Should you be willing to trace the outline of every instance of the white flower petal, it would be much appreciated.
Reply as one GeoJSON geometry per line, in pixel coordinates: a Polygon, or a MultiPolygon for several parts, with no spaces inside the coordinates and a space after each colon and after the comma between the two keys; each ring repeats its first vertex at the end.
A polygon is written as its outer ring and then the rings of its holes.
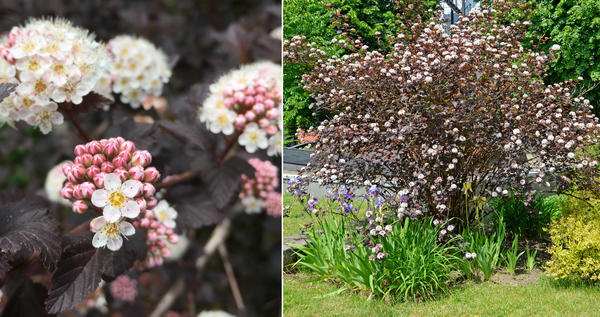
{"type": "Polygon", "coordinates": [[[121,185],[121,181],[118,175],[117,175],[113,173],[109,173],[111,174],[106,174],[104,177],[104,188],[107,190],[112,191],[118,189],[121,185]]]}
{"type": "Polygon", "coordinates": [[[130,236],[134,234],[135,232],[135,230],[134,226],[130,223],[125,221],[122,221],[119,226],[119,229],[120,233],[126,236],[130,236]]]}
{"type": "Polygon", "coordinates": [[[112,205],[108,205],[104,207],[103,211],[103,215],[106,221],[112,223],[117,222],[121,216],[121,211],[116,207],[110,206],[112,205]]]}
{"type": "Polygon", "coordinates": [[[109,250],[113,251],[117,251],[118,250],[122,247],[123,243],[123,238],[118,234],[116,234],[109,237],[108,236],[108,240],[106,244],[109,250]]]}
{"type": "Polygon", "coordinates": [[[91,226],[94,230],[94,232],[98,232],[98,231],[102,230],[102,229],[106,223],[106,219],[105,221],[104,217],[101,216],[93,219],[90,224],[91,226]]]}
{"type": "Polygon", "coordinates": [[[108,193],[106,190],[102,189],[98,189],[93,192],[91,199],[91,201],[94,206],[102,208],[102,207],[106,206],[108,197],[108,193]]]}
{"type": "Polygon", "coordinates": [[[174,220],[170,219],[166,219],[168,220],[163,221],[163,225],[168,228],[175,228],[176,224],[174,220]]]}
{"type": "Polygon", "coordinates": [[[139,193],[142,186],[142,182],[135,180],[127,180],[121,185],[121,189],[125,195],[129,198],[133,198],[134,197],[139,193]]]}
{"type": "Polygon", "coordinates": [[[125,203],[125,205],[121,207],[120,212],[124,217],[130,218],[134,218],[138,216],[140,212],[140,208],[136,201],[132,201],[134,200],[130,200],[125,203]]]}
{"type": "Polygon", "coordinates": [[[105,246],[107,242],[106,235],[100,232],[96,232],[94,236],[92,241],[92,245],[96,248],[100,248],[105,246]]]}

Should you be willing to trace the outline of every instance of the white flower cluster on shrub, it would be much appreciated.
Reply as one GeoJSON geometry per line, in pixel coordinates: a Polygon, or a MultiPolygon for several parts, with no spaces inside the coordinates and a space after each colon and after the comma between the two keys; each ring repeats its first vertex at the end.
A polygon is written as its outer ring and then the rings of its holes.
{"type": "Polygon", "coordinates": [[[107,69],[109,61],[105,46],[94,40],[94,36],[87,31],[72,25],[69,21],[61,19],[35,19],[21,27],[15,27],[0,41],[0,53],[3,58],[0,62],[0,82],[5,83],[13,83],[18,85],[13,93],[0,104],[0,123],[13,123],[17,121],[25,121],[31,125],[38,126],[43,133],[49,133],[54,125],[62,124],[64,118],[57,111],[59,103],[68,102],[77,105],[95,88],[100,77],[107,69]]]}
{"type": "Polygon", "coordinates": [[[139,108],[143,100],[150,96],[161,96],[164,83],[167,83],[171,75],[171,70],[168,61],[167,55],[161,50],[145,39],[127,35],[120,35],[109,41],[107,45],[113,64],[111,69],[112,91],[120,94],[121,102],[131,105],[132,108],[139,108]]]}

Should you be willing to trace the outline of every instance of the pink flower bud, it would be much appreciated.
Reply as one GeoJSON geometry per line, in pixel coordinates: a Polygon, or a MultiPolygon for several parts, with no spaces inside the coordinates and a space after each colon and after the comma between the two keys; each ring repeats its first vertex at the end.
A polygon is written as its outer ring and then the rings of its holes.
{"type": "Polygon", "coordinates": [[[68,162],[65,162],[61,167],[64,175],[67,176],[68,176],[69,172],[70,172],[72,167],[72,163],[68,162]]]}
{"type": "Polygon", "coordinates": [[[253,111],[257,114],[262,114],[265,110],[264,104],[260,103],[256,103],[252,108],[253,111]]]}
{"type": "Polygon", "coordinates": [[[112,172],[115,174],[120,177],[121,182],[124,182],[129,177],[129,173],[125,170],[121,168],[117,168],[112,172]]]}
{"type": "Polygon", "coordinates": [[[86,169],[86,174],[88,178],[93,180],[95,175],[101,172],[101,171],[99,167],[95,165],[92,165],[86,169]]]}
{"type": "Polygon", "coordinates": [[[232,109],[236,103],[235,99],[233,98],[225,98],[224,101],[226,107],[230,109],[232,109]]]}
{"type": "Polygon", "coordinates": [[[75,156],[80,156],[86,153],[87,153],[87,151],[84,145],[76,145],[74,151],[75,156]]]}
{"type": "Polygon", "coordinates": [[[169,235],[168,239],[170,243],[174,244],[178,243],[179,239],[179,236],[175,234],[170,234],[172,235],[169,235]]]}
{"type": "Polygon", "coordinates": [[[103,188],[104,183],[104,177],[106,173],[102,172],[101,172],[97,174],[93,177],[94,184],[98,187],[96,188],[103,188]]]}
{"type": "Polygon", "coordinates": [[[120,137],[116,137],[116,140],[119,145],[119,148],[126,140],[124,138],[119,136],[120,137]]]}
{"type": "Polygon", "coordinates": [[[146,199],[147,201],[147,207],[148,209],[152,209],[156,206],[158,202],[156,198],[154,197],[150,197],[146,199]]]}
{"type": "Polygon", "coordinates": [[[126,151],[123,151],[119,153],[118,156],[122,158],[127,162],[129,162],[131,160],[132,154],[130,152],[126,151]]]}
{"type": "Polygon", "coordinates": [[[116,140],[109,140],[106,144],[105,148],[104,149],[104,153],[106,154],[107,158],[112,158],[119,153],[119,146],[116,140]]]}
{"type": "Polygon", "coordinates": [[[241,103],[245,98],[245,94],[243,92],[239,91],[238,91],[234,93],[234,98],[236,102],[241,103]]]}
{"type": "Polygon", "coordinates": [[[166,244],[165,240],[161,239],[160,239],[156,241],[157,246],[160,248],[162,248],[166,246],[166,244]]]}
{"type": "Polygon", "coordinates": [[[156,257],[155,259],[155,263],[157,266],[161,266],[163,263],[163,258],[161,257],[156,257]]]}
{"type": "Polygon", "coordinates": [[[269,110],[273,109],[275,106],[275,102],[273,100],[269,99],[270,100],[265,100],[264,103],[266,109],[269,110]]]}
{"type": "Polygon", "coordinates": [[[248,121],[252,121],[256,118],[256,114],[251,110],[245,113],[245,117],[247,120],[248,121]]]}
{"type": "Polygon", "coordinates": [[[264,118],[263,118],[259,120],[259,124],[260,128],[264,129],[268,127],[270,125],[270,121],[268,119],[264,118]]]}
{"type": "Polygon", "coordinates": [[[150,220],[146,218],[145,218],[143,219],[142,219],[140,223],[141,227],[146,228],[149,226],[150,222],[150,220]]]}
{"type": "Polygon", "coordinates": [[[153,217],[153,211],[151,210],[146,210],[145,215],[145,217],[149,219],[153,217]]]}
{"type": "Polygon", "coordinates": [[[86,144],[86,146],[87,152],[93,155],[95,155],[101,153],[102,149],[101,143],[95,140],[86,144]]]}
{"type": "Polygon", "coordinates": [[[90,199],[93,193],[96,189],[95,185],[93,183],[89,182],[85,182],[79,185],[79,186],[81,193],[82,198],[85,199],[90,199]]]}
{"type": "Polygon", "coordinates": [[[166,231],[166,228],[162,225],[158,227],[156,231],[159,235],[165,235],[166,231]]]}
{"type": "Polygon", "coordinates": [[[144,181],[149,183],[153,183],[157,181],[160,177],[160,174],[156,168],[152,167],[149,167],[144,170],[144,181]]]}
{"type": "Polygon", "coordinates": [[[166,248],[162,248],[164,249],[161,249],[161,255],[165,257],[169,257],[171,254],[171,253],[170,249],[166,248]]]}
{"type": "Polygon", "coordinates": [[[255,100],[253,96],[246,96],[244,100],[244,103],[248,105],[251,105],[255,103],[255,100]]]}
{"type": "Polygon", "coordinates": [[[126,168],[128,161],[124,159],[124,158],[120,156],[117,156],[113,158],[112,163],[115,167],[120,168],[126,168]]]}
{"type": "Polygon", "coordinates": [[[91,162],[95,165],[100,166],[102,165],[102,163],[106,162],[106,157],[104,154],[98,153],[100,154],[95,154],[93,157],[93,161],[91,162]]]}
{"type": "Polygon", "coordinates": [[[73,202],[72,208],[73,212],[80,214],[84,213],[88,208],[87,204],[82,200],[77,200],[73,202]]]}
{"type": "Polygon", "coordinates": [[[66,199],[70,199],[73,198],[73,187],[71,183],[66,183],[64,187],[61,190],[61,196],[66,199]]]}
{"type": "Polygon", "coordinates": [[[128,170],[130,177],[135,180],[142,181],[144,180],[144,171],[143,167],[142,167],[138,165],[132,167],[128,170]]]}
{"type": "Polygon", "coordinates": [[[153,197],[156,191],[155,187],[152,184],[148,183],[143,183],[143,193],[144,197],[148,198],[153,197]]]}
{"type": "Polygon", "coordinates": [[[101,171],[104,173],[108,174],[113,172],[114,170],[114,165],[110,162],[107,161],[101,164],[101,171]]]}
{"type": "Polygon", "coordinates": [[[268,110],[266,114],[266,117],[271,120],[275,120],[278,119],[279,115],[280,114],[278,109],[277,108],[273,108],[269,110],[268,110]]]}
{"type": "Polygon", "coordinates": [[[81,158],[81,164],[87,167],[91,165],[93,160],[93,156],[91,154],[87,153],[86,153],[82,155],[77,158],[81,158]]]}
{"type": "Polygon", "coordinates": [[[73,186],[73,197],[76,199],[84,199],[81,189],[79,184],[73,186]]]}
{"type": "Polygon", "coordinates": [[[155,220],[151,220],[150,224],[150,228],[155,229],[159,226],[159,223],[155,220]]]}
{"type": "Polygon", "coordinates": [[[141,211],[146,211],[147,205],[146,200],[144,198],[140,197],[136,199],[136,201],[139,206],[141,211]]]}
{"type": "Polygon", "coordinates": [[[134,152],[136,148],[134,143],[131,141],[126,141],[122,143],[120,147],[120,152],[127,152],[132,153],[134,152]]]}
{"type": "Polygon", "coordinates": [[[156,261],[155,263],[154,258],[150,257],[147,259],[147,263],[146,263],[148,268],[152,268],[156,266],[156,261]]]}
{"type": "Polygon", "coordinates": [[[71,173],[75,178],[80,179],[84,177],[85,175],[85,167],[81,164],[73,164],[71,169],[71,173]]]}
{"type": "Polygon", "coordinates": [[[132,160],[132,165],[140,165],[144,167],[145,167],[150,164],[152,159],[151,154],[147,151],[143,150],[145,151],[136,151],[133,153],[132,160]]]}
{"type": "Polygon", "coordinates": [[[149,232],[148,232],[147,236],[148,240],[153,241],[155,241],[157,239],[157,235],[156,232],[151,231],[149,232]]]}
{"type": "Polygon", "coordinates": [[[231,87],[225,87],[223,90],[223,94],[226,96],[230,96],[233,95],[234,91],[231,87]]]}
{"type": "Polygon", "coordinates": [[[271,135],[275,135],[279,130],[277,126],[272,125],[270,126],[266,129],[267,134],[273,136],[271,135]]]}

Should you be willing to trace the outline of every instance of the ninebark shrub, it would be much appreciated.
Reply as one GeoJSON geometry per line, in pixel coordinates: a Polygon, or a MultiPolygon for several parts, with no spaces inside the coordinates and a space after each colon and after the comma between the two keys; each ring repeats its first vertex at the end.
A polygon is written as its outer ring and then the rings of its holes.
{"type": "Polygon", "coordinates": [[[326,110],[336,114],[332,120],[323,122],[318,128],[319,142],[315,146],[316,153],[304,174],[325,185],[362,186],[366,183],[375,185],[398,198],[398,216],[428,214],[442,218],[458,217],[464,221],[477,219],[489,198],[513,193],[528,203],[541,186],[561,192],[571,189],[575,178],[580,187],[596,184],[593,176],[597,162],[597,155],[584,150],[598,141],[599,124],[587,100],[572,94],[576,80],[547,86],[543,83],[544,72],[559,47],[554,47],[547,53],[537,53],[522,47],[520,41],[529,21],[516,21],[510,24],[502,23],[512,11],[527,9],[499,1],[492,6],[484,5],[448,28],[439,21],[428,23],[415,23],[407,33],[397,34],[390,53],[371,50],[365,45],[355,53],[326,59],[324,53],[300,36],[284,43],[284,59],[314,63],[313,71],[303,76],[303,87],[313,95],[315,110],[326,110]]]}

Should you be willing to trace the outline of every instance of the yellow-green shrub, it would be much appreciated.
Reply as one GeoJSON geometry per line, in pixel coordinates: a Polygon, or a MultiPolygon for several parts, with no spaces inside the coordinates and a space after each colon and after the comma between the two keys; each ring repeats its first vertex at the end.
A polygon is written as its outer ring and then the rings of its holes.
{"type": "Polygon", "coordinates": [[[590,204],[576,198],[570,198],[562,204],[562,217],[553,221],[549,229],[550,236],[552,243],[549,252],[552,256],[551,260],[546,263],[546,268],[548,275],[556,279],[582,279],[595,281],[600,280],[600,201],[598,197],[584,192],[577,192],[576,196],[585,197],[590,204]]]}

